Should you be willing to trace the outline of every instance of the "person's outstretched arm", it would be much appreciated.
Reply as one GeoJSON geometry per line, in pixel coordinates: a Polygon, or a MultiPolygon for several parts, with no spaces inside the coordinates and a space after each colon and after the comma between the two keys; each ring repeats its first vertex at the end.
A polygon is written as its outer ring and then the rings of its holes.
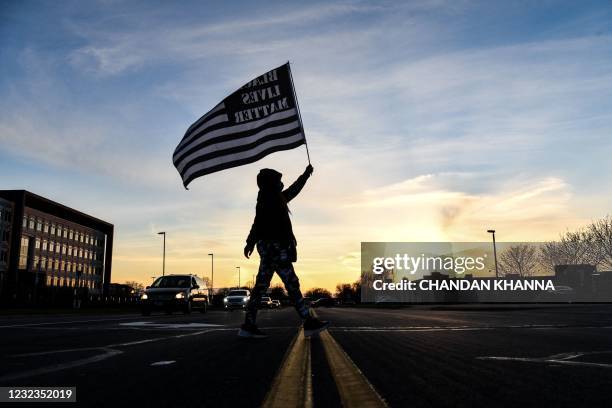
{"type": "Polygon", "coordinates": [[[303,174],[290,186],[282,192],[283,196],[284,196],[287,203],[297,196],[304,186],[306,182],[311,175],[313,171],[313,167],[309,164],[306,168],[303,174]]]}

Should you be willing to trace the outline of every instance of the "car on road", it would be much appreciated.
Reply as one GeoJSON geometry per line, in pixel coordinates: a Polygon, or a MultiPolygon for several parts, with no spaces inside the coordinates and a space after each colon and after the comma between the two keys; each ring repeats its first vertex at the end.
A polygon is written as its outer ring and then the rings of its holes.
{"type": "Polygon", "coordinates": [[[272,299],[273,307],[276,308],[281,308],[281,304],[280,300],[274,299],[273,301],[272,299]]]}
{"type": "Polygon", "coordinates": [[[273,302],[270,297],[262,297],[260,303],[259,307],[262,308],[273,308],[274,306],[273,302]]]}
{"type": "Polygon", "coordinates": [[[248,302],[250,298],[250,294],[249,290],[240,289],[238,290],[231,290],[223,300],[225,309],[230,311],[234,309],[245,309],[248,302]]]}
{"type": "Polygon", "coordinates": [[[313,302],[312,301],[311,307],[315,308],[318,307],[332,307],[336,305],[336,301],[332,298],[327,297],[325,298],[320,298],[313,302]]]}
{"type": "Polygon", "coordinates": [[[143,315],[150,315],[153,310],[163,310],[168,314],[178,310],[186,314],[191,313],[193,309],[199,309],[202,313],[206,313],[208,306],[208,292],[206,284],[202,279],[195,275],[187,274],[175,275],[168,275],[157,278],[150,286],[147,286],[144,292],[140,297],[141,311],[143,315]]]}

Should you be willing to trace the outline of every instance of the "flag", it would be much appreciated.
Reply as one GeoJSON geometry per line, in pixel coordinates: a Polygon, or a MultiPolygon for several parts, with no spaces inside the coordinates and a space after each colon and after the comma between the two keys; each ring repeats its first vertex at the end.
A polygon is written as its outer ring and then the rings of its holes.
{"type": "Polygon", "coordinates": [[[195,178],[218,171],[254,162],[271,153],[294,148],[306,143],[297,105],[290,71],[289,62],[250,81],[218,104],[189,127],[173,153],[173,162],[181,176],[185,188],[195,178]]]}

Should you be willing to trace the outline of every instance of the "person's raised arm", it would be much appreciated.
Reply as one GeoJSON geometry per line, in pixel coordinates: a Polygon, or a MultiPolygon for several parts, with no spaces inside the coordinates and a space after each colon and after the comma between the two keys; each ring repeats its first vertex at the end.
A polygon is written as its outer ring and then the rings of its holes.
{"type": "Polygon", "coordinates": [[[309,164],[302,175],[298,177],[298,179],[287,188],[282,193],[287,203],[297,196],[304,186],[306,182],[313,172],[313,167],[309,164]]]}

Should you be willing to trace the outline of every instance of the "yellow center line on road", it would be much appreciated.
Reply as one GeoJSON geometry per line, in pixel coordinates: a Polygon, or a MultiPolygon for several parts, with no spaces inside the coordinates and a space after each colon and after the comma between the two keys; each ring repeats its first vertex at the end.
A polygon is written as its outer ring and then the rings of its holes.
{"type": "MultiPolygon", "coordinates": [[[[359,369],[328,331],[320,332],[320,337],[332,375],[334,379],[344,408],[361,407],[388,407],[386,403],[359,369]]],[[[313,309],[313,315],[317,316],[313,309]]]]}
{"type": "Polygon", "coordinates": [[[262,405],[265,408],[312,408],[312,389],[311,366],[311,356],[310,339],[303,337],[303,329],[300,329],[286,353],[284,357],[279,370],[276,375],[271,388],[268,393],[262,405]]]}

